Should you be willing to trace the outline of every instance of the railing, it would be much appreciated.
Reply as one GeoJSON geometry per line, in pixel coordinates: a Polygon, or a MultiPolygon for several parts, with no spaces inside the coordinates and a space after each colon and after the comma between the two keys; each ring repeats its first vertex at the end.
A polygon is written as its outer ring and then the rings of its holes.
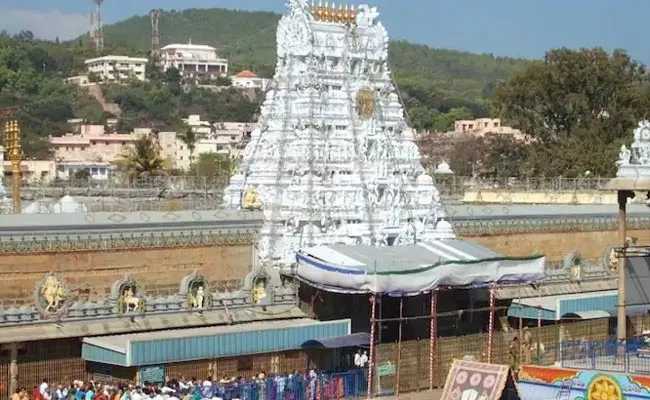
{"type": "MultiPolygon", "coordinates": [[[[204,209],[216,209],[222,206],[223,192],[229,181],[229,177],[164,176],[137,179],[117,178],[102,181],[83,179],[60,180],[44,183],[24,183],[21,194],[24,200],[30,201],[56,199],[66,195],[77,197],[92,197],[93,201],[89,205],[90,211],[101,211],[118,212],[156,210],[166,211],[204,209]]],[[[503,179],[474,179],[470,177],[448,176],[436,178],[436,184],[444,204],[450,205],[460,203],[467,191],[486,190],[537,192],[548,192],[588,190],[597,190],[606,182],[607,178],[583,178],[577,179],[555,178],[551,179],[533,178],[523,180],[503,179]]],[[[10,191],[10,186],[7,182],[4,187],[10,191]]]]}
{"type": "Polygon", "coordinates": [[[248,400],[322,400],[349,398],[357,398],[365,395],[367,387],[366,370],[357,369],[344,372],[334,373],[321,373],[313,375],[279,375],[251,381],[228,384],[214,384],[213,386],[190,389],[190,391],[198,390],[203,398],[220,398],[224,400],[231,400],[235,399],[248,400]]]}
{"type": "Polygon", "coordinates": [[[624,344],[616,340],[596,341],[561,341],[559,349],[561,366],[567,368],[588,369],[615,372],[642,374],[650,374],[650,342],[643,338],[628,338],[624,344]]]}
{"type": "MultiPolygon", "coordinates": [[[[436,178],[436,184],[441,193],[460,194],[468,190],[500,190],[533,192],[538,191],[564,191],[587,190],[599,190],[608,182],[609,178],[545,178],[511,179],[507,178],[501,179],[494,179],[476,178],[461,176],[445,176],[436,178]]],[[[184,190],[223,188],[228,183],[229,177],[166,176],[161,177],[139,178],[118,178],[100,181],[96,180],[81,179],[59,180],[42,184],[34,183],[25,184],[26,188],[93,188],[116,189],[161,189],[167,187],[173,187],[184,190]]]]}

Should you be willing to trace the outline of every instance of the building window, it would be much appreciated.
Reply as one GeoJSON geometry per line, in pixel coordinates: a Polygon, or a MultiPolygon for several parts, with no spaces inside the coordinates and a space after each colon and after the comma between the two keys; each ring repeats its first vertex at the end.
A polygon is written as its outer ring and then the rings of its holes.
{"type": "Polygon", "coordinates": [[[93,142],[92,140],[91,145],[96,145],[97,144],[94,140],[93,142]]]}

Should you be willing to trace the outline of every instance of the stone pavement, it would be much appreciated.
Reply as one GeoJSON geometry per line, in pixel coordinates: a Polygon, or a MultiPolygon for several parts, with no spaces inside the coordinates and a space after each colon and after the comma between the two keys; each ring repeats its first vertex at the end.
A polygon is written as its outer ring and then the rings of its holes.
{"type": "Polygon", "coordinates": [[[387,396],[377,397],[377,399],[382,400],[440,400],[443,390],[441,389],[434,389],[433,391],[423,390],[419,392],[409,392],[401,394],[398,396],[387,396]]]}

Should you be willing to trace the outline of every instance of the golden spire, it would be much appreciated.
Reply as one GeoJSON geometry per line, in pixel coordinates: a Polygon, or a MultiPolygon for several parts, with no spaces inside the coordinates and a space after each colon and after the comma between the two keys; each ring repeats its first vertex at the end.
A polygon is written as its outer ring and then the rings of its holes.
{"type": "Polygon", "coordinates": [[[337,16],[337,22],[341,23],[345,23],[345,15],[343,9],[343,5],[339,4],[337,16]]]}
{"type": "Polygon", "coordinates": [[[350,6],[349,19],[351,24],[354,24],[356,21],[356,10],[354,6],[350,6]]]}
{"type": "Polygon", "coordinates": [[[333,1],[330,7],[330,21],[332,22],[336,22],[337,15],[335,3],[333,1]]]}
{"type": "Polygon", "coordinates": [[[323,5],[321,0],[319,0],[318,6],[317,9],[317,18],[319,21],[324,19],[324,10],[323,5]]]}
{"type": "Polygon", "coordinates": [[[314,18],[316,18],[317,10],[314,0],[312,0],[311,3],[311,13],[314,18]]]}
{"type": "Polygon", "coordinates": [[[328,1],[325,1],[323,13],[323,20],[325,21],[329,21],[330,14],[329,11],[329,5],[328,1]]]}

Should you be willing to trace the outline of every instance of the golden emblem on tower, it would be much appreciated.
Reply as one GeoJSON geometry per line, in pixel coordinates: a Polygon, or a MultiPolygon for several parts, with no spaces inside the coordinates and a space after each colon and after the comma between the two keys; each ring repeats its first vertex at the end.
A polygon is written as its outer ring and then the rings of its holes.
{"type": "Polygon", "coordinates": [[[368,88],[361,88],[357,93],[356,99],[358,115],[364,119],[368,119],[372,118],[375,114],[376,110],[376,100],[374,92],[368,88]]]}
{"type": "Polygon", "coordinates": [[[311,9],[311,14],[316,21],[320,21],[337,23],[349,25],[350,24],[354,24],[356,20],[356,12],[354,6],[340,4],[337,6],[333,1],[331,4],[328,2],[323,3],[319,0],[318,5],[312,0],[311,9]]]}

